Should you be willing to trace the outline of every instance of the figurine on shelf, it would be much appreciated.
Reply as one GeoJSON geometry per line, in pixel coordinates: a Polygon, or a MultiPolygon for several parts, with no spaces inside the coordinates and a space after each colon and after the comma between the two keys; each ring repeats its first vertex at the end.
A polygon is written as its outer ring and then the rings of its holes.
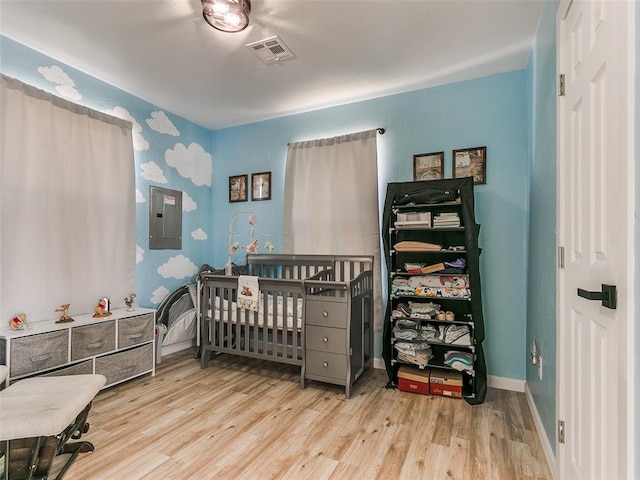
{"type": "Polygon", "coordinates": [[[134,306],[134,302],[136,297],[136,293],[133,293],[124,299],[124,301],[127,307],[127,311],[133,311],[135,310],[134,306]]]}
{"type": "Polygon", "coordinates": [[[28,330],[32,327],[27,321],[27,317],[25,313],[19,313],[9,321],[9,325],[12,330],[28,330]]]}
{"type": "Polygon", "coordinates": [[[106,297],[102,297],[99,301],[95,309],[95,313],[93,315],[94,318],[102,317],[106,317],[111,315],[111,312],[109,310],[109,299],[106,297]]]}
{"type": "Polygon", "coordinates": [[[74,320],[68,313],[68,309],[69,311],[70,304],[67,303],[60,306],[59,308],[55,309],[55,312],[60,312],[62,313],[58,321],[54,322],[57,323],[65,323],[74,321],[74,320]]]}

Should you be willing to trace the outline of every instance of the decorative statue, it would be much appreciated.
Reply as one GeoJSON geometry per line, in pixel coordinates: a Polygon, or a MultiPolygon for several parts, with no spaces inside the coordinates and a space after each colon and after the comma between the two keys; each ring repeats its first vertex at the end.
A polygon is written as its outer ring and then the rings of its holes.
{"type": "Polygon", "coordinates": [[[105,297],[104,297],[99,300],[99,301],[95,309],[95,313],[94,313],[93,317],[106,317],[111,315],[111,312],[109,310],[109,299],[105,297]]]}
{"type": "Polygon", "coordinates": [[[135,309],[133,305],[136,297],[136,293],[133,293],[124,299],[124,301],[127,307],[127,311],[134,311],[135,309]]]}
{"type": "Polygon", "coordinates": [[[32,327],[27,321],[27,317],[25,313],[19,313],[9,321],[9,325],[12,330],[28,330],[32,327]]]}
{"type": "Polygon", "coordinates": [[[54,322],[57,323],[65,323],[74,321],[74,319],[68,314],[68,310],[69,310],[70,305],[69,303],[61,305],[57,310],[56,308],[55,312],[60,312],[62,313],[58,321],[54,322]]]}

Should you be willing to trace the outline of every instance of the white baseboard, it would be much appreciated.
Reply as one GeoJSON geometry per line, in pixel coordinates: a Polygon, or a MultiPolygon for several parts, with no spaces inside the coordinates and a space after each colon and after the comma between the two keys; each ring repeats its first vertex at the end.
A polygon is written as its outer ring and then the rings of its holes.
{"type": "Polygon", "coordinates": [[[531,412],[541,445],[551,473],[554,479],[558,479],[556,458],[548,438],[541,419],[531,393],[528,384],[525,383],[525,394],[529,408],[531,412]]]}
{"type": "Polygon", "coordinates": [[[164,356],[189,348],[193,347],[195,344],[195,340],[187,340],[173,344],[162,346],[161,354],[164,356]]]}
{"type": "Polygon", "coordinates": [[[506,390],[520,392],[525,392],[525,380],[521,380],[495,376],[491,375],[487,375],[487,383],[488,387],[506,390]]]}
{"type": "Polygon", "coordinates": [[[380,369],[386,369],[384,359],[380,357],[374,357],[373,360],[373,368],[380,369]]]}

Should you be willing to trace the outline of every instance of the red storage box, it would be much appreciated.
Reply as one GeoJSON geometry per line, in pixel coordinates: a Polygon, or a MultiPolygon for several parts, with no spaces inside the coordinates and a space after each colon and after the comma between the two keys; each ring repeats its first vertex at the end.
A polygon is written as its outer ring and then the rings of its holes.
{"type": "Polygon", "coordinates": [[[443,370],[431,369],[429,376],[429,388],[430,394],[458,398],[462,398],[462,386],[463,382],[461,373],[453,371],[443,370]]]}
{"type": "Polygon", "coordinates": [[[428,369],[422,370],[406,366],[401,366],[398,372],[398,382],[399,390],[408,392],[417,393],[425,395],[429,395],[429,373],[428,369]]]}

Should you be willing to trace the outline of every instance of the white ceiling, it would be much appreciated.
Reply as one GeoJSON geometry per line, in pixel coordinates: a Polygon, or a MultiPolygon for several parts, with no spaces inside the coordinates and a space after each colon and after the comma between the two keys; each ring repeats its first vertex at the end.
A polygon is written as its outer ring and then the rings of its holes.
{"type": "Polygon", "coordinates": [[[202,20],[201,0],[0,0],[0,33],[45,54],[205,127],[215,129],[257,121],[524,68],[527,62],[543,4],[540,0],[253,0],[250,27],[236,34],[217,32],[202,20]],[[265,65],[246,48],[246,44],[277,34],[297,57],[280,64],[265,65]]]}

